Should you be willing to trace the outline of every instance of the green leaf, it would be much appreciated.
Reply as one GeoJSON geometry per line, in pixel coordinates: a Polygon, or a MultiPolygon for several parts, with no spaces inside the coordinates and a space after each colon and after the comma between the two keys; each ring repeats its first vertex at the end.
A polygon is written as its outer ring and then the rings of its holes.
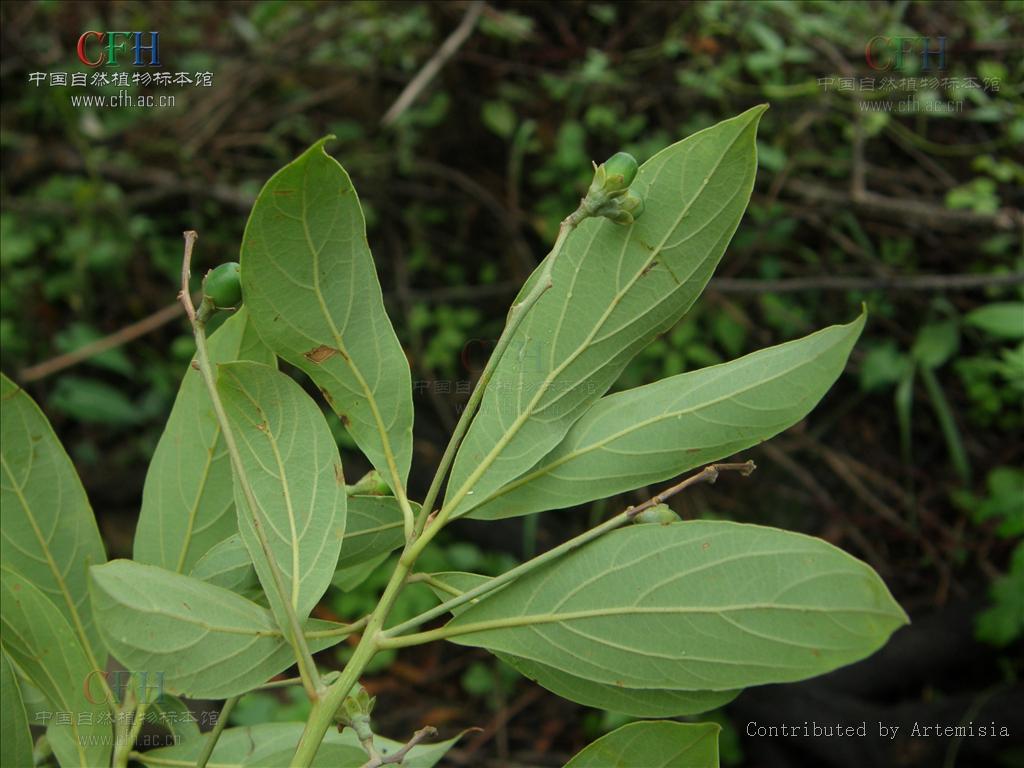
{"type": "Polygon", "coordinates": [[[1024,542],[1017,545],[1012,556],[1009,572],[994,581],[989,591],[993,604],[976,616],[975,633],[979,640],[1001,647],[1007,646],[1024,634],[1024,542]]]}
{"type": "Polygon", "coordinates": [[[155,700],[148,704],[145,715],[145,721],[168,730],[178,743],[199,738],[201,734],[195,717],[189,708],[180,698],[164,693],[155,700]]]}
{"type": "Polygon", "coordinates": [[[284,606],[278,603],[279,597],[289,601],[300,620],[306,618],[328,587],[339,557],[346,520],[347,499],[339,452],[322,411],[294,380],[269,366],[248,362],[236,362],[219,366],[217,388],[238,447],[249,485],[258,508],[257,513],[283,581],[284,595],[278,595],[269,562],[262,547],[239,478],[235,478],[235,495],[239,530],[272,607],[282,626],[288,626],[284,606]]]}
{"type": "MultiPolygon", "coordinates": [[[[93,768],[109,764],[113,740],[110,720],[103,724],[101,716],[109,715],[103,694],[90,685],[90,678],[95,672],[80,642],[60,609],[39,589],[21,574],[4,567],[2,572],[1,607],[4,649],[11,659],[43,694],[54,716],[46,734],[63,768],[78,766],[93,768]],[[59,713],[70,713],[68,724],[58,724],[55,719],[59,713]],[[84,721],[79,715],[88,715],[88,725],[84,721]]],[[[5,698],[4,710],[11,706],[5,698]]]]}
{"type": "Polygon", "coordinates": [[[695,521],[664,526],[642,525],[616,530],[590,544],[524,576],[450,620],[444,634],[456,642],[531,659],[596,682],[640,688],[725,691],[754,685],[805,679],[862,659],[877,649],[907,619],[873,569],[821,540],[776,529],[725,522],[695,521]]]}
{"type": "Polygon", "coordinates": [[[831,327],[804,338],[756,352],[728,363],[664,379],[656,383],[603,397],[572,427],[560,444],[531,470],[494,493],[471,516],[492,519],[573,506],[664,480],[735,453],[770,438],[805,417],[821,399],[840,374],[865,322],[864,314],[851,324],[831,327]]]}
{"type": "Polygon", "coordinates": [[[966,323],[980,329],[993,336],[1012,340],[1024,338],[1024,302],[999,302],[986,305],[970,312],[963,318],[966,323]]]}
{"type": "MultiPolygon", "coordinates": [[[[395,497],[356,495],[348,496],[345,533],[332,582],[350,569],[371,561],[379,562],[404,543],[402,513],[395,497]]],[[[262,593],[249,553],[239,535],[235,534],[212,548],[193,568],[192,576],[228,589],[251,599],[262,593]]],[[[419,505],[412,503],[413,512],[418,511],[419,505]]]]}
{"type": "MultiPolygon", "coordinates": [[[[402,513],[397,500],[389,496],[356,495],[348,497],[348,515],[345,534],[336,568],[345,569],[389,553],[401,546],[404,542],[402,513]]],[[[412,503],[414,513],[419,511],[419,505],[412,503]]]]}
{"type": "Polygon", "coordinates": [[[593,682],[562,669],[531,660],[496,652],[497,656],[528,678],[560,697],[586,706],[624,714],[634,717],[671,717],[704,713],[726,705],[740,694],[741,690],[711,691],[699,690],[695,691],[629,687],[622,685],[593,682]]]}
{"type": "Polygon", "coordinates": [[[0,764],[13,767],[33,765],[33,744],[27,716],[19,686],[11,663],[6,652],[0,652],[0,697],[4,703],[0,714],[0,764]]]}
{"type": "Polygon", "coordinates": [[[388,559],[390,553],[384,553],[372,559],[353,566],[338,569],[332,578],[332,584],[343,592],[351,592],[364,582],[370,575],[388,559]]]}
{"type": "Polygon", "coordinates": [[[862,390],[871,391],[895,385],[912,365],[907,355],[899,350],[894,341],[888,340],[868,349],[861,363],[860,380],[862,390]]]}
{"type": "Polygon", "coordinates": [[[74,467],[45,416],[32,399],[4,375],[0,380],[0,460],[2,467],[0,501],[3,511],[2,539],[0,558],[4,565],[18,571],[49,597],[68,621],[95,667],[101,667],[106,656],[88,607],[88,568],[107,559],[90,505],[74,467]]]}
{"type": "Polygon", "coordinates": [[[928,393],[947,446],[953,466],[960,481],[966,485],[970,482],[971,470],[968,456],[951,407],[931,367],[923,366],[920,371],[922,380],[928,393]]]}
{"type": "Polygon", "coordinates": [[[913,445],[912,436],[912,424],[914,393],[914,383],[917,369],[915,365],[911,364],[906,367],[895,389],[893,395],[900,438],[901,454],[904,464],[910,465],[913,445]]]}
{"type": "Polygon", "coordinates": [[[413,411],[409,365],[384,309],[382,295],[365,232],[365,222],[356,192],[345,169],[324,151],[327,136],[271,178],[260,193],[247,224],[242,246],[241,273],[244,297],[260,335],[279,356],[306,372],[315,381],[362,451],[396,491],[405,486],[411,460],[413,411]]]}
{"type": "MultiPolygon", "coordinates": [[[[165,691],[193,698],[224,698],[243,693],[265,682],[294,663],[293,653],[269,611],[228,590],[174,572],[125,560],[116,560],[91,570],[91,591],[94,609],[104,638],[113,655],[130,670],[162,672],[165,691]]],[[[341,626],[311,619],[304,625],[312,653],[335,644],[342,637],[341,626]]]]}
{"type": "Polygon", "coordinates": [[[718,737],[721,727],[713,723],[690,724],[667,721],[647,721],[627,724],[593,742],[566,763],[565,768],[719,768],[718,737]]]}
{"type": "MultiPolygon", "coordinates": [[[[698,714],[723,706],[737,697],[740,691],[680,691],[632,688],[621,685],[597,683],[574,675],[567,671],[531,660],[496,651],[496,656],[525,676],[558,696],[583,705],[617,712],[636,717],[665,717],[698,714]]],[[[478,586],[490,577],[462,572],[443,572],[431,574],[434,583],[428,584],[441,601],[478,586]]],[[[462,605],[453,611],[456,616],[470,606],[462,605]]]]}
{"type": "MultiPolygon", "coordinates": [[[[223,731],[211,756],[207,768],[278,768],[289,763],[304,729],[304,723],[267,723],[253,726],[230,728],[223,731]]],[[[311,766],[315,768],[359,768],[369,759],[351,728],[339,734],[332,728],[326,735],[311,766]]],[[[194,764],[202,748],[202,740],[153,750],[140,755],[138,759],[144,764],[153,768],[194,764]]],[[[462,735],[437,743],[416,745],[401,764],[405,768],[433,768],[462,735]]],[[[377,736],[374,740],[376,748],[384,756],[401,748],[402,744],[377,736]]]]}
{"type": "MultiPolygon", "coordinates": [[[[170,415],[147,471],[139,520],[135,536],[133,556],[137,561],[184,573],[188,572],[208,550],[237,531],[233,503],[230,461],[213,410],[208,393],[199,371],[190,365],[186,370],[170,415]]],[[[272,364],[275,356],[259,340],[243,306],[209,338],[209,352],[213,364],[243,359],[272,364]]]]}
{"type": "MultiPolygon", "coordinates": [[[[497,367],[453,466],[445,503],[455,516],[467,513],[503,485],[528,470],[561,441],[574,422],[608,390],[631,359],[656,336],[674,326],[703,290],[741,219],[751,191],[756,167],[755,133],[762,105],[701,132],[658,153],[642,166],[630,190],[645,202],[645,214],[629,227],[603,219],[586,219],[568,238],[553,265],[552,287],[539,299],[522,322],[497,367]]],[[[538,269],[523,289],[528,291],[540,273],[538,269]]]]}
{"type": "Polygon", "coordinates": [[[911,356],[925,368],[938,368],[955,355],[959,347],[959,329],[955,321],[944,321],[929,324],[922,327],[919,331],[911,350],[911,356]]]}
{"type": "Polygon", "coordinates": [[[995,533],[1001,538],[1010,539],[1024,536],[1024,470],[1008,466],[999,466],[990,470],[986,478],[987,494],[981,500],[968,493],[962,505],[959,498],[954,497],[960,506],[970,513],[975,522],[982,524],[991,519],[1000,521],[995,533]]]}
{"type": "Polygon", "coordinates": [[[250,599],[255,599],[262,591],[251,557],[240,535],[236,533],[211,548],[193,567],[190,576],[229,590],[250,599]]]}
{"type": "Polygon", "coordinates": [[[137,425],[145,416],[144,412],[120,389],[100,380],[71,375],[62,377],[58,380],[48,401],[49,407],[60,413],[82,423],[121,426],[137,425]]]}

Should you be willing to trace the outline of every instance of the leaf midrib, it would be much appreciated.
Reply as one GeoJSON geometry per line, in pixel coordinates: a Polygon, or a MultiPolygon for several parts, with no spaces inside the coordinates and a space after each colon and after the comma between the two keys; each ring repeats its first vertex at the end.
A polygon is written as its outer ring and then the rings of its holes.
{"type": "Polygon", "coordinates": [[[831,347],[812,358],[798,363],[774,376],[759,380],[749,385],[700,404],[676,411],[666,412],[642,421],[637,422],[625,428],[583,448],[575,450],[530,473],[524,475],[510,482],[485,499],[479,506],[486,504],[552,471],[563,464],[599,449],[642,428],[673,418],[693,414],[704,409],[717,405],[726,400],[741,396],[753,389],[788,375],[798,369],[819,359],[833,347],[831,347]]]}
{"type": "MultiPolygon", "coordinates": [[[[271,427],[270,417],[237,376],[233,376],[236,387],[250,402],[264,418],[264,429],[260,430],[257,424],[257,430],[266,437],[274,456],[282,489],[291,536],[290,546],[292,563],[291,574],[291,601],[294,610],[298,611],[301,581],[299,539],[293,501],[287,472],[279,448],[277,439],[271,427]]],[[[273,527],[269,516],[259,504],[261,512],[269,525],[273,527]]],[[[318,475],[317,473],[311,498],[316,499],[318,475]]]]}
{"type": "MultiPolygon", "coordinates": [[[[404,485],[400,480],[397,465],[387,432],[375,396],[349,352],[328,308],[320,286],[320,272],[319,268],[320,250],[315,247],[309,228],[307,209],[307,195],[308,175],[310,164],[306,163],[303,168],[302,199],[302,212],[301,217],[303,230],[307,245],[313,258],[313,290],[324,318],[329,327],[336,346],[344,361],[351,371],[361,389],[373,416],[380,437],[382,447],[394,487],[399,489],[404,485]]],[[[354,275],[356,267],[354,258],[351,271],[354,275]]],[[[330,239],[325,238],[325,245],[330,239]]]]}
{"type": "Polygon", "coordinates": [[[202,473],[192,505],[189,511],[185,534],[175,572],[183,573],[188,553],[192,543],[192,536],[198,515],[201,500],[205,491],[210,475],[210,471],[215,460],[216,448],[221,435],[219,423],[215,427],[211,447],[207,453],[202,473]]]}
{"type": "MultiPolygon", "coordinates": [[[[621,299],[635,284],[650,264],[662,251],[669,237],[674,233],[697,200],[702,197],[699,190],[685,206],[656,248],[651,251],[643,265],[623,288],[618,291],[584,341],[554,370],[546,377],[525,410],[513,423],[458,490],[448,506],[455,510],[474,485],[490,467],[504,449],[533,414],[538,402],[547,392],[554,380],[588,348],[592,340],[601,329],[619,303],[621,299]]],[[[723,151],[707,175],[708,179],[717,172],[722,162],[745,132],[745,128],[739,130],[723,151]]],[[[635,231],[635,225],[631,225],[623,249],[623,254],[635,231]]],[[[687,157],[694,151],[692,147],[687,157]]],[[[656,182],[657,176],[650,183],[656,182]]]]}
{"type": "MultiPolygon", "coordinates": [[[[64,696],[64,687],[54,679],[47,665],[41,663],[41,659],[39,665],[52,687],[52,694],[56,703],[65,708],[61,711],[76,712],[76,707],[64,696]]],[[[67,725],[74,731],[76,750],[79,754],[81,766],[87,766],[85,746],[79,735],[77,718],[73,718],[67,725]]],[[[26,649],[35,647],[37,643],[27,643],[16,627],[8,620],[7,627],[8,633],[12,633],[21,640],[26,649]]],[[[62,651],[61,658],[67,669],[71,670],[71,664],[62,651]]],[[[22,608],[21,614],[26,615],[24,604],[18,603],[22,608]]],[[[90,663],[86,657],[86,665],[90,663]]]]}
{"type": "Polygon", "coordinates": [[[14,480],[14,476],[4,455],[0,454],[0,460],[4,472],[12,482],[11,486],[18,498],[35,535],[51,572],[56,581],[62,596],[70,611],[76,633],[87,656],[87,660],[94,669],[100,669],[91,647],[75,603],[63,575],[57,567],[47,542],[43,537],[34,515],[23,493],[22,487],[14,480]]]}

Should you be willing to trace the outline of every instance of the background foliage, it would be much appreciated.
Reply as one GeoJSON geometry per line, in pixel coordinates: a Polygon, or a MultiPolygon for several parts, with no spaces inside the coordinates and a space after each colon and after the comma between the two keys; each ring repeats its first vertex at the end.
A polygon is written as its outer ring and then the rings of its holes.
{"type": "MultiPolygon", "coordinates": [[[[817,713],[847,720],[948,721],[1020,718],[1022,594],[1024,329],[1021,304],[1024,107],[1024,5],[1017,3],[488,3],[459,51],[391,126],[380,118],[469,10],[466,4],[278,2],[177,4],[31,2],[3,4],[0,336],[4,370],[11,375],[148,316],[173,302],[184,228],[199,230],[198,268],[236,258],[247,213],[262,182],[325,132],[363,199],[386,304],[413,368],[416,414],[412,491],[421,495],[512,298],[590,179],[589,163],[624,148],[644,160],[659,147],[757,103],[771,102],[760,128],[760,168],[751,205],[708,291],[685,320],[644,352],[618,382],[622,388],[709,365],[855,317],[866,301],[872,316],[847,373],[813,416],[772,443],[744,453],[761,467],[751,479],[703,487],[672,500],[680,515],[769,523],[819,535],[871,563],[915,620],[884,652],[849,670],[794,687],[753,689],[719,712],[726,764],[785,765],[800,751],[821,765],[997,763],[1003,744],[980,740],[860,741],[840,749],[810,740],[747,739],[747,721],[802,721],[817,713]],[[213,88],[180,88],[173,108],[104,110],[71,107],[68,89],[29,84],[31,71],[76,71],[75,42],[86,29],[159,29],[165,69],[214,72],[213,88]],[[947,77],[989,79],[989,88],[926,87],[896,96],[826,86],[820,78],[879,77],[865,63],[863,47],[874,35],[947,37],[947,77]],[[907,116],[874,109],[871,102],[912,98],[919,107],[907,116]],[[926,104],[962,101],[957,112],[928,112],[926,104]]],[[[145,470],[193,347],[184,323],[177,319],[136,340],[55,375],[22,380],[53,422],[83,478],[111,556],[128,555],[145,470]]],[[[427,721],[451,733],[470,724],[486,728],[450,754],[454,762],[554,765],[615,724],[612,718],[549,696],[480,651],[428,648],[380,656],[372,680],[384,731],[405,732],[427,721]]],[[[459,525],[428,569],[492,573],[563,538],[642,494],[561,515],[459,525]]],[[[270,692],[235,711],[236,722],[302,717],[302,701],[270,692]]],[[[357,618],[382,584],[372,573],[359,591],[324,601],[317,616],[357,618]]],[[[350,480],[369,468],[334,417],[330,415],[350,480]]],[[[426,587],[403,597],[398,622],[432,603],[426,587]]],[[[909,59],[899,77],[924,78],[909,59]]]]}

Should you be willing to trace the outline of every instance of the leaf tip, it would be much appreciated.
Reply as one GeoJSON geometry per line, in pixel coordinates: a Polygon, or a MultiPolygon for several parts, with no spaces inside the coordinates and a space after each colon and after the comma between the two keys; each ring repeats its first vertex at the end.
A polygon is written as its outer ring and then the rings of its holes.
{"type": "Polygon", "coordinates": [[[325,155],[329,155],[326,149],[326,144],[337,139],[336,134],[327,134],[313,144],[310,150],[311,152],[319,150],[325,155]]]}

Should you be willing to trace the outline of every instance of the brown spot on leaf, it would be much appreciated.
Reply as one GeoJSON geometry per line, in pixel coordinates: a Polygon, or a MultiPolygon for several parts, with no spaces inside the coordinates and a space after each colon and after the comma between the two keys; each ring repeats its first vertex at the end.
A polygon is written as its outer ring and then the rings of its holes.
{"type": "Polygon", "coordinates": [[[289,189],[275,189],[272,194],[279,195],[289,195],[294,194],[295,190],[289,189]]]}
{"type": "Polygon", "coordinates": [[[333,406],[334,401],[332,396],[328,390],[320,386],[319,390],[326,401],[329,405],[333,406]]]}
{"type": "Polygon", "coordinates": [[[644,276],[656,266],[660,263],[656,260],[652,260],[642,271],[640,277],[644,276]]]}
{"type": "Polygon", "coordinates": [[[341,422],[346,428],[350,428],[351,421],[349,417],[345,414],[339,414],[341,422]]]}
{"type": "Polygon", "coordinates": [[[319,364],[329,359],[340,351],[336,349],[323,344],[303,354],[307,359],[314,363],[319,364]]]}
{"type": "Polygon", "coordinates": [[[710,547],[710,542],[706,541],[702,543],[702,550],[707,551],[710,547]]]}
{"type": "Polygon", "coordinates": [[[812,656],[819,657],[821,656],[821,654],[820,650],[816,649],[811,649],[812,656]]]}
{"type": "Polygon", "coordinates": [[[198,361],[193,360],[191,363],[191,367],[195,370],[199,372],[200,368],[198,361]]]}
{"type": "Polygon", "coordinates": [[[266,432],[267,430],[267,426],[266,422],[260,422],[255,425],[258,430],[266,432]]]}
{"type": "Polygon", "coordinates": [[[334,463],[334,471],[337,482],[339,486],[345,486],[345,479],[342,467],[340,463],[334,463]]]}

